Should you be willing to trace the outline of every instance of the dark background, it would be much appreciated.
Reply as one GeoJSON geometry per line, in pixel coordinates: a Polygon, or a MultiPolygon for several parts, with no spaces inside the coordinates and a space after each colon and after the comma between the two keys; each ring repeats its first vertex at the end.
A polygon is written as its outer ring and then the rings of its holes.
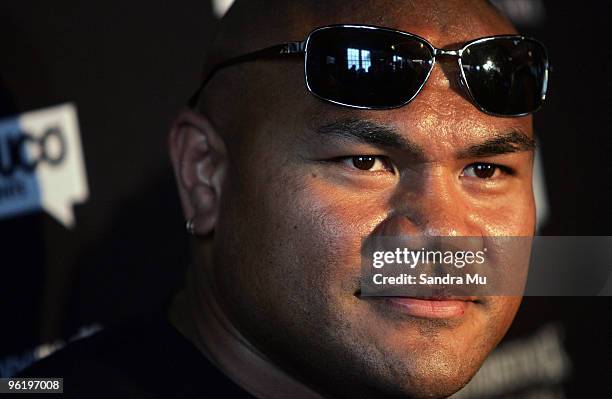
{"type": "MultiPolygon", "coordinates": [[[[198,83],[205,50],[217,22],[207,1],[87,2],[72,0],[57,2],[28,0],[0,2],[0,117],[70,101],[77,105],[90,192],[89,201],[75,207],[76,228],[69,231],[46,214],[38,213],[0,221],[0,357],[17,355],[41,343],[71,336],[79,327],[95,322],[106,325],[157,309],[179,285],[188,260],[187,240],[167,154],[166,138],[170,123],[198,83]]],[[[548,47],[553,66],[547,103],[535,118],[545,174],[549,216],[540,233],[544,235],[611,235],[610,182],[612,176],[610,127],[612,77],[608,14],[602,2],[497,1],[512,14],[521,31],[542,40],[548,47]]],[[[570,398],[590,385],[594,392],[609,386],[612,335],[609,323],[612,308],[610,298],[527,298],[507,340],[522,336],[548,321],[560,322],[567,333],[567,346],[575,366],[572,379],[567,384],[566,392],[570,398]]]]}

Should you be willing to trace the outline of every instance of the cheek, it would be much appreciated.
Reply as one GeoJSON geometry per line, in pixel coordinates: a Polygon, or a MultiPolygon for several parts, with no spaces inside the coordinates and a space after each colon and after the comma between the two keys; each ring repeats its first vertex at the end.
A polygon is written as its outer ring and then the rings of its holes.
{"type": "Polygon", "coordinates": [[[519,188],[508,195],[486,204],[481,202],[468,207],[470,210],[470,217],[474,225],[480,226],[483,236],[529,236],[533,235],[535,227],[535,203],[531,184],[525,181],[519,188]]]}
{"type": "Polygon", "coordinates": [[[496,297],[489,297],[490,302],[491,314],[487,328],[485,330],[494,340],[490,343],[494,346],[502,339],[512,323],[520,305],[522,297],[516,296],[500,296],[496,297]]]}
{"type": "MultiPolygon", "coordinates": [[[[220,218],[223,222],[216,233],[217,253],[227,254],[219,263],[223,269],[222,284],[226,293],[239,288],[244,294],[240,306],[246,308],[255,302],[273,314],[282,315],[282,306],[293,303],[307,310],[305,304],[317,307],[329,307],[341,297],[352,297],[357,287],[360,270],[360,258],[361,242],[386,215],[385,202],[379,197],[370,199],[350,193],[320,176],[318,172],[276,163],[277,167],[250,168],[249,176],[234,176],[233,180],[241,183],[227,188],[234,194],[224,201],[220,218]]],[[[259,165],[272,165],[272,162],[258,162],[259,165]]]]}
{"type": "Polygon", "coordinates": [[[360,270],[362,240],[370,234],[387,215],[386,202],[381,196],[356,195],[338,186],[315,173],[310,173],[305,177],[299,176],[295,178],[290,200],[292,205],[291,213],[292,225],[285,232],[291,241],[298,244],[293,248],[295,257],[310,261],[308,273],[312,273],[312,278],[318,289],[328,292],[339,290],[339,295],[352,295],[357,287],[360,270]]]}

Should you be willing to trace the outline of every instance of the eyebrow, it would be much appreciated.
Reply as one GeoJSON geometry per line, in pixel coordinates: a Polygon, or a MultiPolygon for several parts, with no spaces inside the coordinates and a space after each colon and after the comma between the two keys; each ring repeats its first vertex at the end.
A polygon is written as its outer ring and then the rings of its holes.
{"type": "Polygon", "coordinates": [[[416,144],[411,142],[403,137],[398,130],[393,127],[369,120],[363,119],[344,119],[321,126],[315,129],[318,134],[328,137],[334,137],[343,140],[349,140],[361,142],[372,145],[397,149],[410,152],[421,158],[425,158],[425,153],[421,147],[416,144]]]}
{"type": "Polygon", "coordinates": [[[536,147],[536,142],[535,140],[519,130],[514,129],[508,132],[496,135],[479,144],[474,145],[462,150],[457,153],[457,158],[477,158],[526,151],[533,151],[536,147]]]}
{"type": "MultiPolygon", "coordinates": [[[[402,136],[396,128],[366,119],[351,119],[340,120],[315,128],[316,133],[323,136],[360,142],[372,145],[410,152],[419,159],[426,159],[426,153],[423,148],[402,136]]],[[[497,134],[483,142],[469,146],[458,151],[455,156],[459,159],[485,157],[510,153],[535,150],[536,146],[535,140],[516,128],[505,133],[497,134]]]]}

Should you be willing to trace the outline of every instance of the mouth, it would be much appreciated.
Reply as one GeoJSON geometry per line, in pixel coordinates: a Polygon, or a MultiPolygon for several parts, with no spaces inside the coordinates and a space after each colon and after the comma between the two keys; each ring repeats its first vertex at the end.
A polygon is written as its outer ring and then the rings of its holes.
{"type": "Polygon", "coordinates": [[[481,305],[482,301],[478,297],[472,296],[450,296],[446,295],[434,296],[408,297],[367,297],[361,296],[359,290],[354,295],[361,300],[365,300],[384,308],[385,312],[398,313],[407,316],[426,319],[449,319],[462,318],[470,307],[481,305]]]}
{"type": "Polygon", "coordinates": [[[383,303],[381,304],[394,310],[413,317],[432,319],[443,319],[458,318],[464,315],[470,306],[477,304],[478,302],[475,298],[467,297],[407,297],[384,297],[378,299],[383,303]]]}

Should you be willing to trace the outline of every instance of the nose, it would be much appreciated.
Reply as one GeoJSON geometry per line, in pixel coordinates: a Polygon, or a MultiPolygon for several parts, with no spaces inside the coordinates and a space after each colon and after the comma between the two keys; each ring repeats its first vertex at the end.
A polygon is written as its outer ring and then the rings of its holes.
{"type": "Polygon", "coordinates": [[[456,236],[481,236],[483,230],[478,227],[476,214],[464,199],[458,184],[458,177],[453,174],[442,165],[430,164],[424,166],[419,178],[401,185],[392,201],[393,211],[387,221],[388,226],[384,227],[385,234],[392,235],[410,235],[435,237],[456,236]]]}

